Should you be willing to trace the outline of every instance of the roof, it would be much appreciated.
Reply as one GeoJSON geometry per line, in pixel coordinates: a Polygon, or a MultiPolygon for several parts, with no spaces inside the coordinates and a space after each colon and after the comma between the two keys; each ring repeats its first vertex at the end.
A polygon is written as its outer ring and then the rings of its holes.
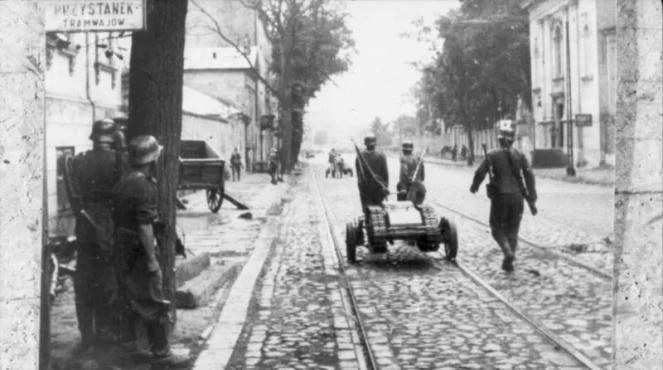
{"type": "Polygon", "coordinates": [[[182,108],[183,112],[211,118],[224,119],[234,114],[241,113],[234,105],[220,101],[217,99],[204,93],[187,86],[183,86],[183,99],[182,108]]]}
{"type": "MultiPolygon", "coordinates": [[[[251,67],[244,57],[233,47],[201,47],[197,48],[186,48],[184,58],[184,70],[209,69],[251,69],[251,67]]],[[[250,48],[248,57],[255,67],[258,56],[258,50],[255,46],[250,48]]]]}

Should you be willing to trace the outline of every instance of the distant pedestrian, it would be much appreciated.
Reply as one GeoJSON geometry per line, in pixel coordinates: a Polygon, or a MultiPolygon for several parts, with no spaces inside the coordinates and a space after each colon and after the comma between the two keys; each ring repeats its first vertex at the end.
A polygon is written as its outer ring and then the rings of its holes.
{"type": "Polygon", "coordinates": [[[241,156],[239,152],[237,146],[231,156],[232,179],[232,181],[240,181],[241,168],[242,168],[241,156]]]}
{"type": "Polygon", "coordinates": [[[476,193],[487,173],[491,174],[491,181],[487,186],[488,195],[491,200],[490,216],[489,221],[493,237],[504,254],[502,269],[508,272],[513,271],[513,262],[516,254],[519,228],[523,211],[523,199],[527,196],[529,202],[534,203],[537,198],[534,175],[525,156],[512,146],[515,136],[515,122],[511,120],[503,120],[498,123],[498,137],[500,148],[489,152],[475,173],[470,192],[476,193]]]}
{"type": "Polygon", "coordinates": [[[280,164],[277,148],[272,148],[270,153],[269,160],[269,171],[271,178],[271,184],[276,185],[279,179],[279,175],[278,177],[280,164]]]}
{"type": "Polygon", "coordinates": [[[123,177],[117,189],[117,196],[113,215],[118,252],[117,269],[120,273],[123,289],[131,305],[135,319],[139,319],[145,324],[148,342],[153,356],[153,365],[167,367],[179,367],[188,365],[188,358],[173,354],[170,349],[168,335],[170,322],[168,313],[170,302],[164,299],[162,272],[158,261],[161,245],[158,245],[154,226],[158,222],[157,199],[156,163],[161,153],[161,147],[153,136],[137,136],[128,145],[130,169],[123,177]]]}
{"type": "Polygon", "coordinates": [[[114,315],[113,306],[117,288],[113,267],[114,255],[112,208],[114,196],[114,187],[119,183],[124,167],[121,157],[112,149],[115,142],[116,125],[111,119],[104,119],[93,123],[90,138],[93,142],[93,149],[78,155],[73,160],[71,177],[72,205],[75,204],[76,268],[74,279],[75,304],[81,340],[78,350],[83,351],[97,345],[115,340],[118,333],[114,331],[114,315]]]}
{"type": "Polygon", "coordinates": [[[452,147],[452,160],[455,161],[456,161],[458,152],[458,148],[457,145],[454,145],[453,149],[452,147]]]}
{"type": "Polygon", "coordinates": [[[246,166],[245,170],[252,173],[254,171],[253,160],[253,150],[250,148],[248,148],[246,152],[246,166]]]}
{"type": "Polygon", "coordinates": [[[468,148],[463,144],[461,148],[461,156],[462,160],[466,160],[466,159],[468,152],[468,148]]]}

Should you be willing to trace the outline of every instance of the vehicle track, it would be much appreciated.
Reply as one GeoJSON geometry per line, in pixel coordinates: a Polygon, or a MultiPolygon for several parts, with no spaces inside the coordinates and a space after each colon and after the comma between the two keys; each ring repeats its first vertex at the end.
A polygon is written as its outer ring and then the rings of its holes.
{"type": "MultiPolygon", "coordinates": [[[[458,262],[449,263],[438,253],[439,258],[431,258],[438,269],[442,269],[450,264],[456,267],[466,276],[476,284],[478,289],[483,289],[500,302],[515,316],[531,327],[556,348],[561,349],[581,365],[589,369],[597,369],[601,368],[580,352],[550,331],[535,319],[517,308],[476,273],[458,262]]],[[[355,320],[367,363],[368,369],[380,369],[379,365],[367,334],[366,325],[359,309],[356,295],[347,275],[345,259],[342,252],[343,246],[338,237],[339,233],[336,229],[336,217],[329,207],[326,200],[322,197],[317,177],[313,171],[313,180],[315,184],[316,191],[324,210],[323,220],[329,230],[334,250],[339,262],[339,268],[347,289],[353,317],[355,320]]],[[[455,211],[450,208],[436,202],[436,205],[455,211]]],[[[483,224],[479,221],[470,217],[465,217],[474,221],[483,224]]],[[[523,240],[526,244],[533,244],[523,240]]]]}

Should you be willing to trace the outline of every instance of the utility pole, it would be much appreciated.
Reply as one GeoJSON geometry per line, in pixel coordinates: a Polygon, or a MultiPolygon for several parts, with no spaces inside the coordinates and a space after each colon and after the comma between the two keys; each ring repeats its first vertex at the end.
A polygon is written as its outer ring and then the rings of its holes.
{"type": "Polygon", "coordinates": [[[568,176],[575,176],[576,172],[574,166],[573,139],[573,123],[571,89],[571,73],[570,40],[570,36],[569,32],[570,28],[569,24],[570,4],[567,3],[565,28],[566,50],[566,100],[567,144],[568,165],[566,171],[568,176]]]}

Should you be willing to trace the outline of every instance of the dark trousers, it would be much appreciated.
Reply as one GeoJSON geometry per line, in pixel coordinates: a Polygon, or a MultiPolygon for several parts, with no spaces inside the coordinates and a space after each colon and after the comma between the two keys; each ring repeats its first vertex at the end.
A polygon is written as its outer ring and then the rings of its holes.
{"type": "MultiPolygon", "coordinates": [[[[112,261],[103,260],[99,257],[79,252],[77,256],[76,270],[74,280],[75,306],[82,344],[89,345],[97,343],[114,341],[117,335],[115,326],[116,318],[114,307],[117,289],[112,261]]],[[[78,251],[94,249],[95,243],[81,243],[78,251]]]]}
{"type": "Polygon", "coordinates": [[[524,207],[523,196],[519,193],[507,194],[495,194],[491,200],[490,217],[490,224],[492,235],[506,257],[514,257],[517,247],[519,229],[524,207]]]}
{"type": "Polygon", "coordinates": [[[233,181],[239,181],[240,179],[241,166],[238,164],[234,164],[231,166],[232,170],[232,177],[233,181]]]}
{"type": "Polygon", "coordinates": [[[170,323],[168,315],[169,302],[164,299],[162,288],[162,276],[160,271],[150,273],[149,271],[136,268],[126,273],[123,279],[123,288],[125,291],[127,302],[131,306],[131,310],[122,318],[125,320],[122,326],[126,329],[133,328],[136,322],[142,321],[146,327],[147,337],[152,353],[156,355],[165,355],[170,351],[168,340],[168,328],[170,323]]]}

